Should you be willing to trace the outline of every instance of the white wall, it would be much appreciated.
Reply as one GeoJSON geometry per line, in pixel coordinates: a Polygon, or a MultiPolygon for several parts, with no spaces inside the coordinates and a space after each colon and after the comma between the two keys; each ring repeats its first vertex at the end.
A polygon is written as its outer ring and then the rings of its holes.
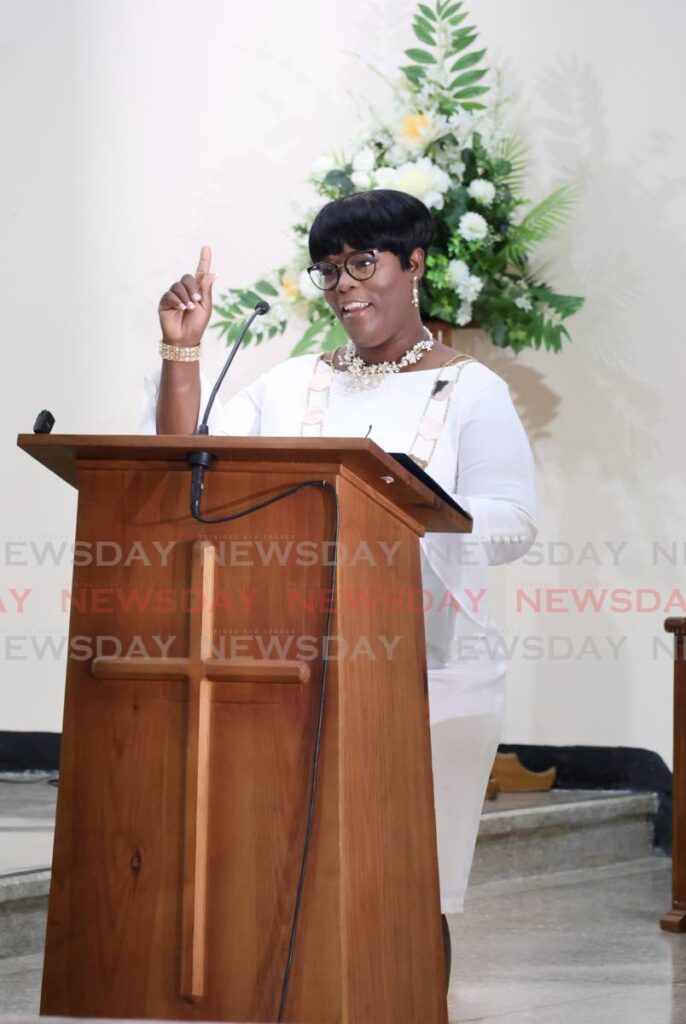
{"type": "MultiPolygon", "coordinates": [[[[210,0],[202,5],[147,1],[87,2],[4,4],[0,24],[4,148],[0,179],[3,207],[4,359],[1,442],[5,483],[2,525],[2,558],[0,641],[13,636],[0,677],[0,729],[60,729],[65,657],[35,657],[30,646],[66,631],[58,593],[71,577],[69,563],[39,567],[27,544],[72,539],[76,496],[13,447],[16,432],[30,430],[38,409],[51,408],[58,432],[129,432],[135,429],[142,374],[156,365],[158,294],[193,266],[201,243],[213,244],[220,285],[242,284],[286,257],[293,201],[306,198],[303,181],[314,158],[326,147],[350,138],[359,124],[348,89],[385,96],[350,51],[359,52],[388,71],[410,39],[407,0],[242,5],[210,0]],[[19,615],[8,589],[31,590],[19,615]]],[[[516,646],[512,663],[507,740],[522,742],[620,744],[650,747],[669,759],[671,737],[671,670],[668,652],[651,648],[661,638],[666,596],[684,583],[686,503],[680,417],[686,389],[680,309],[686,276],[681,238],[686,217],[683,116],[686,9],[677,0],[619,1],[472,0],[470,7],[492,57],[516,95],[516,119],[530,144],[534,193],[573,176],[580,184],[580,205],[572,223],[542,256],[559,289],[587,294],[587,305],[572,325],[574,341],[563,355],[527,354],[516,359],[476,343],[477,354],[508,378],[531,435],[539,467],[541,545],[564,541],[578,559],[587,543],[604,559],[600,566],[513,565],[494,577],[496,611],[513,644],[553,642],[551,655],[528,657],[516,646]],[[656,612],[535,614],[516,611],[517,588],[657,589],[662,606],[656,612]],[[680,542],[678,565],[653,564],[651,544],[658,540],[680,542]],[[616,566],[603,542],[626,546],[616,566]],[[574,656],[558,657],[565,645],[557,637],[571,638],[574,656]],[[616,659],[606,638],[622,645],[616,659]]],[[[289,353],[289,339],[245,351],[234,364],[231,391],[289,353]]],[[[210,340],[206,366],[210,371],[222,361],[223,346],[210,340]]]]}

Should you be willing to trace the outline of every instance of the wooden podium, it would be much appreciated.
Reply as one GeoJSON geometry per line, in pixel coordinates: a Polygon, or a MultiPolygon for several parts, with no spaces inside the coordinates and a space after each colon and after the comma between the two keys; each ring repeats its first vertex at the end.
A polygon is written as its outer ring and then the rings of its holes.
{"type": "Polygon", "coordinates": [[[313,1024],[443,1024],[447,1021],[434,816],[419,538],[426,531],[465,532],[471,521],[445,503],[369,439],[19,436],[20,447],[79,490],[73,583],[65,599],[70,608],[69,647],[59,790],[41,1011],[51,1015],[238,1021],[276,1021],[303,851],[319,698],[325,663],[328,671],[314,820],[284,1020],[313,1024]],[[210,451],[217,459],[205,476],[204,516],[235,513],[304,480],[327,480],[335,490],[341,512],[334,602],[331,593],[335,512],[332,494],[324,487],[310,487],[226,524],[207,526],[190,517],[187,454],[194,449],[210,451]],[[333,620],[328,648],[323,643],[329,605],[333,620]]]}

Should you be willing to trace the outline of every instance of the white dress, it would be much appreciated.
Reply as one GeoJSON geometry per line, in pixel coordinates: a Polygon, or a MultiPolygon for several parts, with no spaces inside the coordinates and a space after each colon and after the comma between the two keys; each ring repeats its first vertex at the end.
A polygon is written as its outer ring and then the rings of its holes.
{"type": "MultiPolygon", "coordinates": [[[[420,540],[438,851],[442,912],[451,913],[462,911],[486,786],[501,733],[506,659],[497,627],[487,611],[487,566],[509,562],[524,555],[536,537],[533,457],[504,380],[477,361],[467,359],[445,367],[392,374],[370,390],[350,391],[346,373],[332,369],[317,353],[290,358],[270,368],[221,406],[216,403],[209,421],[210,433],[219,435],[371,437],[385,451],[410,453],[474,518],[471,535],[428,533],[420,540]]],[[[145,378],[146,401],[138,430],[154,435],[159,372],[145,378]]],[[[202,377],[201,411],[209,397],[210,383],[202,377]]]]}

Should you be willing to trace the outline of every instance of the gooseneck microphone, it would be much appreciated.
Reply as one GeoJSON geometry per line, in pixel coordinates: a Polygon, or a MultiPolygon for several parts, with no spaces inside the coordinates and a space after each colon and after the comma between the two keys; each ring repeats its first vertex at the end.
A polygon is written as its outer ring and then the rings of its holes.
{"type": "Polygon", "coordinates": [[[270,307],[266,301],[260,301],[255,306],[253,312],[243,327],[228,357],[211,393],[200,424],[196,432],[197,435],[209,435],[208,425],[209,416],[217,394],[223,382],[235,355],[245,335],[257,316],[265,315],[269,311],[270,307]]]}
{"type": "MultiPolygon", "coordinates": [[[[205,436],[209,434],[208,422],[210,413],[218,392],[223,382],[234,357],[248,330],[257,316],[265,315],[269,310],[269,303],[261,300],[255,306],[253,312],[243,327],[231,350],[229,355],[209,397],[202,419],[195,433],[205,436]]],[[[215,457],[207,451],[195,451],[187,454],[187,462],[192,468],[190,499],[190,508],[191,514],[195,519],[200,518],[200,504],[204,483],[204,471],[211,466],[215,457]]]]}

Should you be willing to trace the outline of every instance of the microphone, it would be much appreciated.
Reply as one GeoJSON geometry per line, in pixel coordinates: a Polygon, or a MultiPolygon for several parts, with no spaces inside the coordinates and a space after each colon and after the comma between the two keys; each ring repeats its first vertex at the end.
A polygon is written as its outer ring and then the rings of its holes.
{"type": "MultiPolygon", "coordinates": [[[[257,316],[265,315],[269,311],[270,307],[266,301],[260,300],[255,306],[251,315],[244,325],[232,348],[230,353],[209,397],[201,422],[196,431],[196,435],[207,436],[209,432],[208,422],[210,413],[218,392],[222,384],[235,355],[246,333],[257,316]]],[[[187,462],[192,468],[190,496],[190,507],[191,515],[195,518],[200,518],[200,504],[204,483],[204,471],[211,466],[214,461],[214,456],[208,451],[193,451],[187,455],[187,462]]]]}
{"type": "Polygon", "coordinates": [[[266,301],[261,300],[255,306],[253,312],[243,327],[212,390],[200,424],[196,432],[197,435],[209,435],[208,421],[209,416],[217,394],[222,384],[234,357],[245,335],[257,316],[265,315],[269,311],[270,307],[266,301]]]}
{"type": "Polygon", "coordinates": [[[38,415],[33,427],[33,432],[36,434],[49,434],[54,426],[55,418],[49,410],[42,410],[38,415]]]}

